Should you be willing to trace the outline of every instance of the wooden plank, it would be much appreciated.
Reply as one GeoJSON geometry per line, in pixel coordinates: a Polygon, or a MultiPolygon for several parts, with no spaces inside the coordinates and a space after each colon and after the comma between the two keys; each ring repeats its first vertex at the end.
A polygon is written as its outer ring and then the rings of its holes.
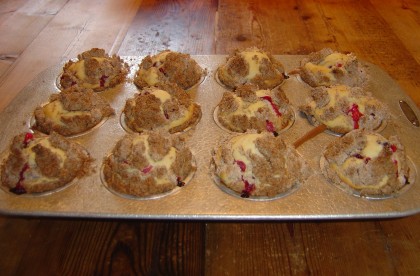
{"type": "Polygon", "coordinates": [[[125,26],[129,25],[140,3],[140,0],[134,0],[114,1],[110,0],[104,1],[97,0],[93,1],[74,1],[68,2],[22,53],[10,68],[7,74],[0,78],[0,111],[4,108],[23,87],[40,72],[51,66],[75,57],[79,53],[94,47],[99,47],[109,51],[113,48],[114,44],[121,35],[120,31],[128,29],[125,26]]]}
{"type": "Polygon", "coordinates": [[[205,231],[204,224],[198,223],[155,222],[82,220],[8,218],[6,222],[0,229],[0,249],[3,255],[0,259],[0,267],[3,275],[147,275],[202,275],[204,266],[204,243],[205,231]]]}
{"type": "Polygon", "coordinates": [[[415,0],[403,1],[399,1],[395,0],[391,1],[387,1],[385,6],[383,1],[377,0],[369,0],[375,8],[381,15],[396,35],[404,45],[407,50],[415,57],[416,61],[420,64],[420,49],[419,45],[420,37],[420,2],[415,0]]]}
{"type": "MultiPolygon", "coordinates": [[[[48,1],[38,0],[26,3],[20,7],[15,11],[11,12],[9,16],[0,21],[0,33],[2,34],[0,37],[0,79],[13,63],[43,29],[54,17],[67,1],[66,0],[54,1],[48,1]]],[[[4,9],[9,9],[14,8],[13,6],[5,5],[4,9]]],[[[9,4],[21,4],[23,3],[16,1],[9,4]]]]}
{"type": "Polygon", "coordinates": [[[384,234],[383,236],[384,250],[388,251],[390,256],[389,260],[398,270],[398,275],[420,275],[420,232],[417,227],[420,223],[420,215],[410,217],[399,220],[388,220],[380,221],[379,223],[381,230],[384,234]]]}
{"type": "Polygon", "coordinates": [[[27,3],[27,0],[3,0],[5,1],[0,1],[0,25],[1,25],[3,21],[7,20],[9,17],[14,15],[16,11],[27,3]]]}
{"type": "Polygon", "coordinates": [[[6,217],[0,216],[0,252],[2,252],[2,258],[0,258],[0,270],[3,275],[16,275],[18,269],[22,262],[22,255],[27,249],[34,231],[34,230],[39,222],[37,219],[18,219],[10,217],[6,217]]]}
{"type": "Polygon", "coordinates": [[[225,54],[230,53],[235,49],[256,46],[269,51],[274,54],[307,54],[321,48],[327,47],[336,48],[336,44],[332,36],[328,27],[328,22],[322,13],[319,13],[319,2],[309,1],[303,3],[292,1],[267,1],[263,6],[249,1],[243,0],[238,3],[235,1],[221,1],[219,6],[216,39],[216,52],[220,54],[225,54]],[[308,19],[312,21],[313,26],[307,24],[308,19]]]}
{"type": "Polygon", "coordinates": [[[159,51],[167,49],[192,54],[209,54],[214,53],[214,32],[213,28],[217,6],[217,0],[207,1],[198,0],[188,1],[164,1],[144,0],[130,27],[119,51],[119,55],[143,55],[154,54],[159,51]]]}
{"type": "Polygon", "coordinates": [[[209,223],[207,227],[206,248],[206,275],[319,275],[418,275],[420,271],[419,262],[420,258],[419,237],[418,231],[409,227],[415,223],[420,221],[420,215],[404,219],[385,221],[314,222],[260,223],[209,223]]]}

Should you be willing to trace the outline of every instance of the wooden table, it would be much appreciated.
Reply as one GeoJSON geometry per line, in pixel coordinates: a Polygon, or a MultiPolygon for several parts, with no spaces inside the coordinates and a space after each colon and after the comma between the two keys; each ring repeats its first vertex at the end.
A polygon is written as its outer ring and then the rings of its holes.
{"type": "MultiPolygon", "coordinates": [[[[305,54],[328,47],[341,51],[352,51],[360,58],[380,66],[393,77],[420,107],[420,2],[415,0],[326,1],[299,1],[193,0],[189,1],[125,0],[92,0],[88,1],[64,0],[5,0],[0,2],[0,109],[4,108],[37,74],[51,66],[75,57],[80,52],[96,46],[120,55],[144,55],[167,49],[193,54],[226,54],[239,47],[259,46],[275,54],[305,54]]],[[[196,275],[316,274],[359,275],[420,275],[420,215],[393,220],[278,222],[261,221],[249,222],[110,220],[21,217],[0,216],[0,275],[64,275],[121,274],[171,275],[175,274],[196,275]]]]}

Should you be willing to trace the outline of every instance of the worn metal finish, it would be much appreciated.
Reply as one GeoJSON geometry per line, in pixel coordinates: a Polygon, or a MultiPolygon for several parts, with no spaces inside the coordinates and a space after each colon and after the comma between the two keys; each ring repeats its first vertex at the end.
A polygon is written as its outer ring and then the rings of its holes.
{"type": "MultiPolygon", "coordinates": [[[[193,56],[201,66],[207,69],[207,75],[203,82],[189,92],[202,107],[202,117],[197,126],[183,134],[187,136],[187,142],[195,156],[197,171],[188,185],[166,196],[148,200],[138,200],[122,197],[110,192],[101,182],[100,173],[102,160],[125,133],[120,123],[120,115],[126,99],[133,96],[137,90],[131,81],[112,90],[101,93],[116,110],[117,115],[108,119],[100,126],[85,134],[72,139],[84,145],[96,160],[94,164],[96,171],[87,177],[76,181],[66,189],[43,196],[23,197],[15,195],[3,190],[0,191],[0,212],[4,214],[19,215],[78,217],[169,219],[244,220],[284,220],[381,218],[405,216],[420,212],[420,188],[418,177],[408,190],[394,198],[375,200],[360,198],[344,192],[326,181],[320,170],[320,155],[326,145],[337,137],[327,133],[321,133],[298,148],[298,152],[306,159],[312,170],[312,174],[307,181],[291,194],[274,200],[255,201],[234,197],[223,191],[213,182],[210,172],[211,150],[230,134],[218,127],[213,118],[213,112],[221,98],[224,90],[215,80],[214,75],[218,65],[224,62],[226,57],[221,55],[208,55],[206,56],[193,56]]],[[[385,136],[396,134],[400,137],[413,164],[412,173],[416,176],[420,161],[420,147],[416,140],[420,134],[420,130],[407,120],[399,105],[401,99],[409,104],[418,118],[420,114],[413,102],[387,74],[375,65],[365,64],[371,76],[370,86],[375,96],[387,104],[392,118],[381,133],[385,136]]],[[[0,115],[0,151],[5,152],[13,136],[27,130],[31,115],[36,106],[46,102],[50,94],[58,92],[56,81],[62,65],[58,65],[43,72],[26,87],[0,115]]],[[[297,107],[305,102],[309,87],[293,75],[281,85],[294,108],[296,119],[292,127],[280,134],[286,142],[292,143],[313,127],[298,111],[297,107]]],[[[288,71],[296,68],[303,56],[292,56],[277,56],[288,71]]],[[[124,57],[132,67],[131,79],[142,57],[124,57]]]]}

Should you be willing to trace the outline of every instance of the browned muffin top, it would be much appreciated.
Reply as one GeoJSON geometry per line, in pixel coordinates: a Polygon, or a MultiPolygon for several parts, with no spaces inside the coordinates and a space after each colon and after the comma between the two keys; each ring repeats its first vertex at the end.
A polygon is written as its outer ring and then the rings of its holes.
{"type": "Polygon", "coordinates": [[[271,89],[282,83],[284,79],[284,70],[283,66],[274,56],[255,47],[251,47],[243,50],[237,50],[231,55],[227,59],[226,63],[220,66],[217,72],[217,76],[220,82],[228,88],[233,89],[241,85],[249,83],[258,85],[262,89],[271,89]]]}
{"type": "Polygon", "coordinates": [[[105,50],[97,48],[93,48],[90,50],[79,54],[77,61],[70,60],[64,65],[63,72],[60,78],[60,84],[63,89],[75,86],[92,89],[96,92],[103,91],[109,88],[111,88],[123,82],[128,74],[128,66],[120,57],[115,54],[111,56],[105,53],[105,50]]]}
{"type": "Polygon", "coordinates": [[[52,132],[56,132],[64,136],[69,136],[79,134],[88,130],[95,126],[105,118],[115,114],[114,110],[105,99],[90,89],[73,86],[57,94],[52,94],[47,104],[36,108],[34,112],[35,122],[33,128],[47,134],[52,132]]]}
{"type": "Polygon", "coordinates": [[[1,166],[1,184],[7,188],[12,192],[17,194],[30,193],[38,193],[50,191],[61,187],[70,182],[75,178],[81,177],[87,174],[90,170],[90,164],[93,161],[86,150],[80,145],[70,141],[54,132],[48,136],[39,134],[25,133],[18,135],[14,138],[10,147],[8,156],[1,166]]]}

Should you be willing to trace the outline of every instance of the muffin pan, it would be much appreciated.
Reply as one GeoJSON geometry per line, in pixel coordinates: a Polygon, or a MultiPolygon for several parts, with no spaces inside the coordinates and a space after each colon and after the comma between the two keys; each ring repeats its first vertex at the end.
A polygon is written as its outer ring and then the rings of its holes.
{"type": "MultiPolygon", "coordinates": [[[[307,162],[314,173],[291,194],[271,200],[255,201],[235,197],[221,190],[214,181],[210,173],[211,151],[230,134],[216,124],[212,115],[226,88],[217,83],[215,76],[218,66],[226,60],[226,55],[192,56],[207,73],[203,82],[188,91],[196,102],[202,106],[202,117],[196,126],[187,132],[178,135],[185,135],[196,162],[197,170],[189,184],[166,196],[143,200],[135,200],[117,195],[109,191],[103,184],[100,177],[102,161],[111,151],[117,141],[126,133],[120,122],[120,116],[126,100],[134,95],[138,90],[132,82],[133,75],[142,57],[121,57],[130,65],[131,71],[127,82],[110,90],[98,93],[110,102],[116,113],[101,125],[82,135],[69,138],[82,144],[95,160],[94,165],[95,171],[86,177],[75,181],[66,189],[43,196],[20,197],[3,190],[0,191],[0,213],[12,215],[72,217],[105,218],[178,219],[235,220],[288,220],[333,219],[385,218],[406,216],[420,212],[420,186],[416,170],[420,165],[420,146],[417,142],[420,132],[420,128],[409,121],[400,107],[399,101],[405,101],[419,119],[420,112],[414,103],[395,82],[380,68],[370,63],[362,62],[371,76],[370,83],[374,96],[388,105],[392,118],[381,132],[384,137],[394,134],[398,135],[412,164],[412,173],[415,181],[408,190],[395,197],[378,200],[356,197],[333,186],[325,179],[320,170],[320,158],[323,150],[336,136],[323,132],[297,148],[299,153],[307,162]]],[[[0,114],[0,150],[4,153],[15,135],[29,130],[28,126],[35,107],[47,101],[50,93],[57,93],[56,79],[60,74],[63,64],[59,64],[43,72],[30,82],[0,114]]],[[[297,107],[305,102],[310,87],[299,80],[297,76],[292,75],[281,84],[294,110],[295,120],[291,127],[280,133],[286,143],[291,144],[313,128],[307,118],[299,113],[297,107]]],[[[305,56],[279,55],[277,57],[284,65],[287,72],[299,67],[299,62],[305,56]]]]}

